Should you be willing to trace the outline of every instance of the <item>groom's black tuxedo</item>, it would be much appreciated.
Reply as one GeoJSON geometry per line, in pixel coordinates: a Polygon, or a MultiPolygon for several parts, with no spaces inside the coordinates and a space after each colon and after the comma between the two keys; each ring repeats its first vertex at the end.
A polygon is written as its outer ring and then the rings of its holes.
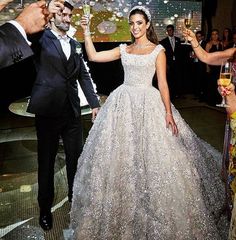
{"type": "Polygon", "coordinates": [[[35,60],[37,72],[36,80],[32,90],[31,99],[28,108],[28,112],[49,117],[57,117],[61,115],[65,106],[65,102],[68,101],[71,105],[74,113],[76,117],[80,116],[80,100],[78,96],[77,78],[82,89],[91,108],[94,108],[99,106],[98,100],[94,92],[90,76],[84,63],[81,45],[76,41],[70,38],[71,52],[70,58],[67,60],[60,43],[56,36],[49,30],[46,29],[39,41],[33,43],[32,48],[35,53],[35,60]]]}
{"type": "Polygon", "coordinates": [[[85,65],[81,51],[81,45],[76,41],[70,38],[71,53],[68,61],[63,51],[60,40],[48,29],[43,32],[42,36],[31,39],[32,43],[32,48],[35,54],[35,63],[37,74],[36,80],[33,88],[27,112],[35,113],[36,119],[36,126],[38,142],[38,181],[39,185],[38,200],[41,211],[50,211],[53,202],[54,190],[53,178],[54,176],[54,163],[58,148],[59,139],[60,135],[62,137],[66,158],[67,176],[69,189],[68,196],[70,200],[72,196],[72,191],[73,181],[76,170],[78,158],[82,150],[82,129],[80,117],[80,100],[78,96],[78,92],[77,79],[81,87],[91,108],[95,108],[99,107],[99,103],[91,82],[90,75],[85,65]]]}
{"type": "Polygon", "coordinates": [[[17,28],[12,24],[10,23],[6,23],[1,26],[0,27],[0,69],[6,67],[23,60],[27,58],[33,54],[33,53],[29,45],[24,38],[17,28]]]}

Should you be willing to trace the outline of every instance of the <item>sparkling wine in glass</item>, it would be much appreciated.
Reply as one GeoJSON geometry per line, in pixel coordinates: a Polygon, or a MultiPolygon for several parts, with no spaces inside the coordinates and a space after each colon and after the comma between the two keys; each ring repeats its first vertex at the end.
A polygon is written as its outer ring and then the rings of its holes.
{"type": "MultiPolygon", "coordinates": [[[[232,79],[232,63],[227,61],[227,62],[221,64],[220,76],[219,77],[218,84],[224,87],[226,87],[231,83],[232,79]]],[[[221,107],[229,107],[226,103],[225,96],[222,96],[222,102],[220,104],[216,104],[216,106],[221,107]]]]}
{"type": "Polygon", "coordinates": [[[192,24],[192,19],[191,18],[187,19],[189,18],[185,19],[184,18],[184,23],[186,28],[189,29],[191,28],[192,24]]]}
{"type": "MultiPolygon", "coordinates": [[[[193,12],[194,11],[191,10],[187,11],[184,17],[184,24],[185,28],[190,29],[192,25],[193,21],[193,12]]],[[[190,45],[192,44],[188,43],[188,41],[186,38],[184,43],[181,44],[190,45]]]]}
{"type": "MultiPolygon", "coordinates": [[[[82,5],[84,16],[85,14],[88,18],[88,22],[90,19],[90,14],[91,8],[89,2],[86,0],[82,2],[84,3],[82,5]]],[[[87,25],[85,32],[88,33],[89,31],[89,26],[87,25]]],[[[88,23],[89,25],[89,22],[88,23]]]]}

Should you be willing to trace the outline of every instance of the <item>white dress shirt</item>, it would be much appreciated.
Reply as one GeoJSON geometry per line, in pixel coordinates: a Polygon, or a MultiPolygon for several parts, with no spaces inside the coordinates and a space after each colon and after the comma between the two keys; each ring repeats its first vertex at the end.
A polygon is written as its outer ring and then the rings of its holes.
{"type": "Polygon", "coordinates": [[[172,37],[168,36],[173,52],[175,48],[175,37],[174,36],[172,37]]]}
{"type": "Polygon", "coordinates": [[[52,30],[50,31],[57,37],[61,44],[62,49],[67,59],[68,60],[70,56],[71,52],[70,38],[66,35],[62,35],[64,36],[58,34],[58,33],[52,30]]]}

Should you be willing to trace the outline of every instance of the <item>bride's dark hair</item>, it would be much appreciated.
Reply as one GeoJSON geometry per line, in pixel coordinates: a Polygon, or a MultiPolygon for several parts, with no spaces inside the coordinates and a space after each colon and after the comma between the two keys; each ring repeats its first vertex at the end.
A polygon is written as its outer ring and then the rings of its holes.
{"type": "MultiPolygon", "coordinates": [[[[152,22],[152,20],[151,22],[145,12],[140,9],[134,9],[133,11],[132,9],[129,15],[129,19],[132,15],[139,14],[143,15],[146,22],[146,23],[150,22],[150,25],[148,29],[147,30],[147,34],[146,32],[147,38],[150,42],[151,42],[155,44],[158,44],[158,38],[154,30],[154,28],[152,22]]],[[[134,42],[135,39],[131,33],[132,42],[134,42]]]]}

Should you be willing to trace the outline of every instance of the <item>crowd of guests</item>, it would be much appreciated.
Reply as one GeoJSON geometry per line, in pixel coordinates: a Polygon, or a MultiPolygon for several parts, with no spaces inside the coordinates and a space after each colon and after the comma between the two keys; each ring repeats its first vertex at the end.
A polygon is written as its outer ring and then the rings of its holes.
{"type": "MultiPolygon", "coordinates": [[[[209,105],[214,106],[222,100],[217,90],[217,81],[219,77],[220,66],[213,65],[204,63],[198,59],[194,52],[194,49],[189,45],[185,45],[179,38],[174,35],[174,25],[169,25],[166,27],[167,37],[159,41],[166,49],[167,63],[167,76],[171,97],[172,100],[182,96],[183,94],[190,93],[194,94],[195,98],[201,101],[205,102],[209,105]]],[[[217,29],[212,29],[212,30],[208,39],[202,31],[197,31],[195,34],[200,46],[209,53],[225,50],[229,48],[236,47],[236,32],[226,27],[221,35],[217,29]]]]}

